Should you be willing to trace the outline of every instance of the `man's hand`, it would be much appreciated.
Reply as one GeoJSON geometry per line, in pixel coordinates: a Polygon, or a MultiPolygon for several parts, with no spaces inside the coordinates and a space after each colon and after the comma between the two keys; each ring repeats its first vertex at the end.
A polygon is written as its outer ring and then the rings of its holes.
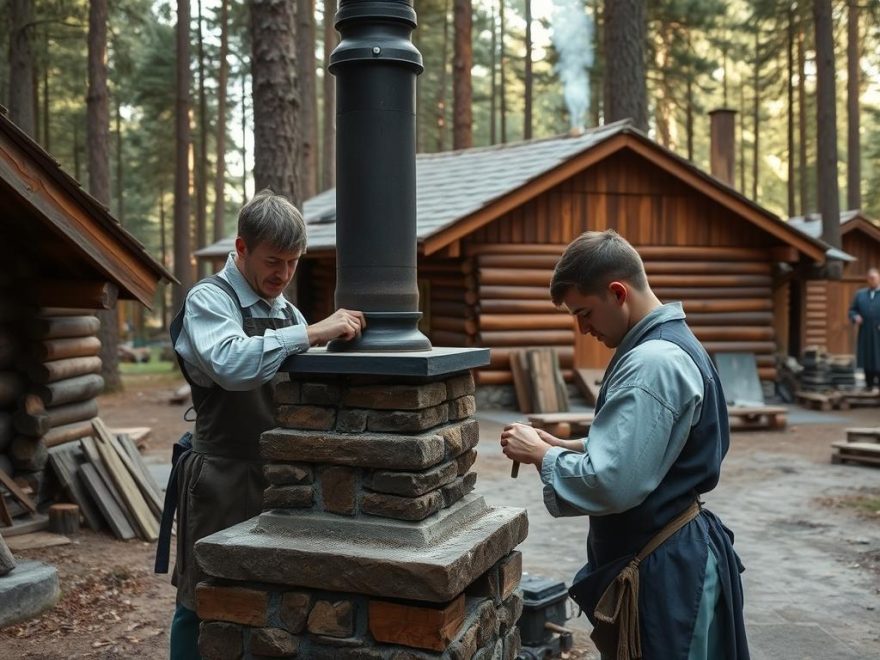
{"type": "Polygon", "coordinates": [[[312,346],[324,344],[334,339],[350,340],[360,335],[366,324],[365,318],[362,312],[343,309],[339,309],[326,319],[312,325],[308,326],[307,330],[309,342],[312,346]]]}
{"type": "Polygon", "coordinates": [[[501,435],[500,442],[504,454],[512,460],[522,463],[533,464],[540,467],[546,452],[550,449],[551,445],[543,440],[536,429],[524,424],[515,423],[506,427],[501,435]]]}
{"type": "Polygon", "coordinates": [[[863,318],[860,314],[855,314],[853,318],[853,321],[856,326],[861,325],[863,322],[863,318]]]}

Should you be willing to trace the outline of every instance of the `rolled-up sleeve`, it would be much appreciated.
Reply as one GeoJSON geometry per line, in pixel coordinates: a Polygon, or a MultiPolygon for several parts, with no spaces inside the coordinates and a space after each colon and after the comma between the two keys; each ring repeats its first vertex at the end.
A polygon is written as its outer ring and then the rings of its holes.
{"type": "Polygon", "coordinates": [[[298,325],[276,330],[267,330],[263,336],[248,337],[242,329],[241,313],[225,293],[213,287],[204,286],[194,289],[188,297],[183,331],[176,347],[184,361],[193,365],[221,387],[230,391],[244,391],[259,387],[274,377],[284,359],[309,347],[305,322],[299,313],[298,325]]]}

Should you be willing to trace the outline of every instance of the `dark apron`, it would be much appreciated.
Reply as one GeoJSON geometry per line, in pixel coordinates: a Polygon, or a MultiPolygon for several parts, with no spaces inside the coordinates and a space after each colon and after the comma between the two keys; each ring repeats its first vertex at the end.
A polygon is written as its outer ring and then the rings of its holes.
{"type": "MultiPolygon", "coordinates": [[[[166,564],[174,504],[177,504],[177,557],[172,581],[178,588],[178,603],[195,610],[195,586],[208,577],[197,564],[193,552],[194,544],[200,539],[258,515],[262,508],[263,492],[266,486],[263,474],[264,461],[259,457],[259,439],[263,432],[275,427],[274,387],[271,382],[250,391],[227,391],[216,385],[206,388],[192,382],[179,356],[184,376],[192,388],[193,405],[197,418],[191,449],[179,452],[169,482],[163,519],[163,532],[157,552],[157,571],[160,567],[163,537],[166,544],[164,552],[166,564]],[[168,503],[176,493],[178,502],[168,503]]],[[[254,318],[249,309],[242,307],[235,290],[225,280],[215,275],[205,280],[224,290],[238,304],[243,318],[242,325],[246,336],[262,336],[267,329],[278,329],[297,324],[289,305],[284,319],[254,318]]],[[[185,306],[171,324],[171,341],[175,344],[182,329],[185,306]]]]}

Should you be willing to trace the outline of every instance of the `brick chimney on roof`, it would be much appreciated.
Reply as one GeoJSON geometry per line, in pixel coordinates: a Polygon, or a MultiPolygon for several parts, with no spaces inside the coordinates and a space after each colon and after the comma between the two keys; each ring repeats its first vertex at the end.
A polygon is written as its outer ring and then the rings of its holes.
{"type": "Polygon", "coordinates": [[[710,170],[712,175],[729,186],[734,187],[735,175],[735,122],[736,110],[720,108],[710,112],[711,132],[710,161],[710,170]]]}

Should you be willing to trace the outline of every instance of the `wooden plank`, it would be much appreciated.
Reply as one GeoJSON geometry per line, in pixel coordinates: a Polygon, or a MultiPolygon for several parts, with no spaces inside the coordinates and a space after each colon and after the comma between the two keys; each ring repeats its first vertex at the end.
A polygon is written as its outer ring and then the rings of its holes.
{"type": "Polygon", "coordinates": [[[587,369],[575,369],[575,383],[589,405],[595,405],[598,398],[602,380],[604,377],[604,369],[587,369]]]}
{"type": "Polygon", "coordinates": [[[119,504],[114,496],[107,488],[101,476],[91,462],[81,465],[78,474],[86,489],[94,499],[115,536],[123,540],[134,538],[136,534],[130,523],[126,514],[119,504]]]}
{"type": "Polygon", "coordinates": [[[532,411],[531,388],[526,361],[526,356],[525,351],[515,351],[510,353],[510,366],[513,377],[514,387],[517,400],[517,405],[519,412],[528,413],[532,411]]]}
{"type": "Polygon", "coordinates": [[[124,435],[128,436],[135,446],[139,448],[144,441],[150,437],[152,431],[151,427],[144,426],[142,427],[114,427],[110,429],[111,434],[119,436],[120,435],[124,435]]]}
{"type": "Polygon", "coordinates": [[[104,485],[103,489],[110,497],[115,505],[115,507],[121,511],[129,527],[134,531],[136,524],[133,516],[129,511],[124,502],[108,472],[105,464],[98,451],[94,438],[87,437],[80,440],[85,455],[90,463],[102,480],[104,485]]]}
{"type": "Polygon", "coordinates": [[[44,435],[43,440],[47,447],[52,447],[75,441],[92,434],[91,420],[88,420],[80,422],[76,422],[51,429],[49,432],[44,435]]]}
{"type": "Polygon", "coordinates": [[[6,503],[5,498],[0,493],[0,522],[2,522],[4,526],[8,527],[13,525],[13,520],[6,503]]]}
{"type": "Polygon", "coordinates": [[[36,514],[28,518],[16,519],[12,521],[12,526],[0,528],[0,533],[7,542],[9,538],[38,531],[48,529],[48,516],[44,514],[36,514]]]}
{"type": "Polygon", "coordinates": [[[161,498],[161,494],[163,491],[155,481],[136,444],[133,438],[126,434],[114,433],[115,436],[123,448],[128,454],[139,470],[144,477],[146,481],[157,496],[161,498]]]}
{"type": "Polygon", "coordinates": [[[87,525],[94,531],[98,531],[101,527],[102,517],[90,497],[76,477],[82,453],[78,446],[69,444],[53,447],[48,450],[49,456],[49,461],[66,493],[74,503],[79,505],[87,525]]]}
{"type": "Polygon", "coordinates": [[[0,484],[6,487],[16,500],[21,503],[23,507],[32,513],[36,513],[37,509],[35,504],[31,500],[21,489],[15,481],[2,470],[0,470],[0,484]]]}
{"type": "Polygon", "coordinates": [[[140,468],[134,461],[127,451],[122,445],[118,437],[109,435],[110,443],[138,487],[146,502],[157,518],[161,518],[163,505],[163,502],[158,490],[148,475],[143,473],[140,468]]]}
{"type": "Polygon", "coordinates": [[[880,444],[872,442],[858,442],[836,441],[832,443],[832,447],[854,452],[862,452],[870,454],[876,454],[880,457],[880,444]]]}
{"type": "Polygon", "coordinates": [[[863,439],[875,442],[880,443],[880,427],[854,427],[846,429],[846,436],[847,442],[857,442],[863,439]]]}
{"type": "Polygon", "coordinates": [[[465,596],[462,594],[450,602],[436,605],[425,603],[404,603],[376,600],[369,601],[368,616],[370,633],[377,641],[436,651],[444,651],[455,638],[465,618],[465,596]]]}
{"type": "Polygon", "coordinates": [[[140,537],[152,542],[158,538],[158,523],[143,496],[113,446],[112,438],[103,422],[99,417],[92,422],[96,435],[96,445],[112,479],[130,512],[133,513],[140,537]]]}
{"type": "Polygon", "coordinates": [[[25,534],[16,536],[7,540],[7,544],[10,550],[17,552],[28,550],[71,544],[71,539],[64,535],[40,531],[35,531],[25,534]]]}

